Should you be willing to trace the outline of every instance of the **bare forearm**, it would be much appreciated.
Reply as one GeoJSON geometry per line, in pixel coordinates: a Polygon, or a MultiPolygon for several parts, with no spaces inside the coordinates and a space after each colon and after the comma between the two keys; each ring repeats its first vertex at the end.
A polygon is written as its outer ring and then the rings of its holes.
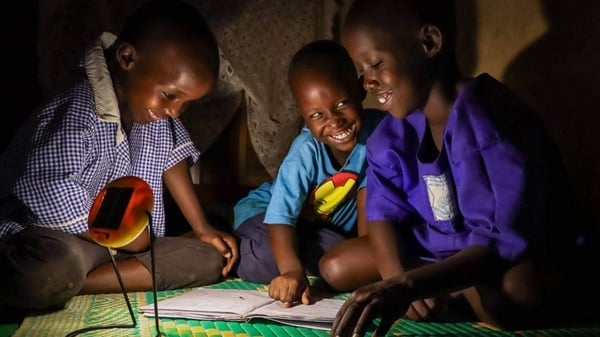
{"type": "Polygon", "coordinates": [[[358,236],[362,236],[367,235],[368,231],[365,205],[366,203],[366,187],[362,188],[358,191],[356,199],[357,199],[357,230],[358,236]]]}
{"type": "Polygon", "coordinates": [[[490,277],[494,271],[498,272],[499,258],[492,251],[485,247],[477,246],[470,246],[455,255],[436,263],[428,264],[422,266],[408,271],[400,278],[400,282],[404,283],[410,290],[415,298],[426,298],[451,292],[472,286],[483,280],[490,277]]]}
{"type": "Polygon", "coordinates": [[[191,226],[194,232],[202,233],[208,225],[209,226],[194,187],[189,171],[188,164],[183,160],[166,171],[163,176],[164,182],[171,195],[180,209],[185,218],[191,226]]]}
{"type": "Polygon", "coordinates": [[[370,244],[373,250],[375,259],[381,278],[386,279],[403,273],[404,269],[398,254],[398,244],[395,233],[391,223],[382,221],[368,222],[368,232],[370,244]]]}
{"type": "Polygon", "coordinates": [[[303,270],[303,267],[297,255],[297,246],[294,229],[292,226],[284,224],[270,224],[268,227],[268,234],[269,240],[280,274],[284,274],[290,272],[298,272],[303,270]]]}

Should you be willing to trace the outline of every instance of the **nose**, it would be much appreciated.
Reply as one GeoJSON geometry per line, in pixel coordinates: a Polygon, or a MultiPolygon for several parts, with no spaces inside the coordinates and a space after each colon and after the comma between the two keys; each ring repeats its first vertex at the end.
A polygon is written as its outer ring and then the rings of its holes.
{"type": "Polygon", "coordinates": [[[169,117],[174,118],[175,118],[179,117],[183,110],[185,105],[181,102],[176,101],[178,102],[173,102],[165,111],[165,112],[169,117]]]}
{"type": "Polygon", "coordinates": [[[344,119],[337,111],[333,111],[328,114],[328,123],[331,127],[335,128],[338,128],[339,126],[343,125],[344,121],[344,119]]]}
{"type": "Polygon", "coordinates": [[[167,109],[166,112],[167,115],[172,118],[177,118],[180,114],[181,112],[175,109],[167,109]]]}
{"type": "Polygon", "coordinates": [[[374,71],[369,69],[368,69],[363,72],[362,80],[363,86],[367,91],[374,91],[379,85],[379,83],[374,75],[374,71]]]}

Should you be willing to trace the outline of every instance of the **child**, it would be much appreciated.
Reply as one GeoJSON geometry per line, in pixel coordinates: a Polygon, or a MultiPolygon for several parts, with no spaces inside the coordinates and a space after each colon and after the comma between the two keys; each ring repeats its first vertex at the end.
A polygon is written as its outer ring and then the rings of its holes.
{"type": "Polygon", "coordinates": [[[242,279],[254,282],[269,284],[269,295],[289,306],[297,302],[311,303],[307,274],[319,275],[336,290],[349,290],[379,279],[365,237],[346,240],[365,233],[363,208],[365,192],[365,141],[383,115],[382,111],[372,110],[363,111],[362,104],[364,94],[349,55],[339,43],[328,40],[319,40],[306,45],[295,54],[289,67],[288,82],[305,125],[292,144],[272,183],[264,183],[239,202],[234,209],[234,233],[240,240],[240,260],[237,272],[242,279]]]}
{"type": "MultiPolygon", "coordinates": [[[[0,197],[0,261],[4,276],[0,282],[2,293],[0,306],[33,309],[59,308],[74,295],[88,293],[119,292],[120,288],[106,248],[93,243],[87,231],[87,216],[95,196],[110,181],[126,175],[135,175],[149,183],[155,196],[152,217],[154,231],[157,237],[155,244],[157,289],[166,289],[204,285],[217,281],[229,272],[238,255],[236,238],[212,227],[206,220],[192,184],[188,167],[199,155],[178,117],[188,102],[203,97],[216,83],[219,66],[217,43],[202,17],[193,7],[181,1],[150,1],[129,17],[118,37],[106,33],[87,50],[72,85],[57,94],[38,110],[30,121],[31,133],[21,133],[3,156],[1,171],[4,178],[0,197]],[[163,200],[163,182],[191,225],[195,237],[165,237],[165,218],[163,200]]],[[[118,266],[127,291],[140,291],[152,289],[149,235],[140,235],[137,239],[117,252],[118,266]]]]}
{"type": "Polygon", "coordinates": [[[383,336],[399,317],[436,320],[436,315],[451,297],[464,297],[479,320],[507,329],[523,329],[565,322],[575,314],[590,315],[598,310],[586,311],[580,302],[584,295],[593,295],[591,277],[582,275],[578,265],[585,266],[580,257],[580,227],[569,204],[570,197],[557,151],[536,116],[507,88],[486,73],[469,80],[460,75],[454,53],[454,9],[451,1],[356,0],[348,11],[341,39],[364,79],[364,87],[376,96],[381,108],[390,112],[369,138],[367,150],[369,188],[366,205],[368,235],[382,280],[355,291],[341,309],[330,336],[362,336],[374,318],[382,318],[373,336],[383,336]]]}

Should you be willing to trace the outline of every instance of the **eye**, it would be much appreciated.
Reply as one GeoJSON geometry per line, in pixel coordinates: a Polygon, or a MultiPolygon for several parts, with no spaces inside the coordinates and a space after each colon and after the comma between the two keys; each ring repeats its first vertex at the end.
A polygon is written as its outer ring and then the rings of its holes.
{"type": "Polygon", "coordinates": [[[321,112],[315,112],[309,115],[309,119],[313,120],[318,119],[324,114],[321,112]]]}
{"type": "Polygon", "coordinates": [[[356,67],[356,71],[357,75],[359,78],[363,77],[363,68],[361,67],[356,67]]]}
{"type": "Polygon", "coordinates": [[[377,69],[381,68],[383,65],[383,60],[382,62],[381,60],[371,65],[372,68],[377,69]]]}
{"type": "Polygon", "coordinates": [[[163,97],[164,97],[169,100],[175,100],[177,99],[177,95],[168,93],[163,91],[162,93],[163,97]]]}
{"type": "Polygon", "coordinates": [[[341,101],[336,104],[336,109],[341,109],[347,105],[348,101],[349,100],[345,99],[341,101]]]}

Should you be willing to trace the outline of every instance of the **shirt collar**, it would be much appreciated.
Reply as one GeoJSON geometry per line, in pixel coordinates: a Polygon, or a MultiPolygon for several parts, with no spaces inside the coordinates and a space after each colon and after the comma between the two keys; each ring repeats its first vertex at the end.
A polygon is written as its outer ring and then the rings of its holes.
{"type": "Polygon", "coordinates": [[[114,34],[105,31],[96,42],[85,51],[85,70],[93,90],[95,102],[95,108],[97,116],[100,120],[117,123],[116,144],[119,144],[126,138],[121,126],[120,114],[118,102],[112,81],[111,75],[108,69],[104,54],[104,50],[108,48],[115,42],[116,38],[114,34]]]}

